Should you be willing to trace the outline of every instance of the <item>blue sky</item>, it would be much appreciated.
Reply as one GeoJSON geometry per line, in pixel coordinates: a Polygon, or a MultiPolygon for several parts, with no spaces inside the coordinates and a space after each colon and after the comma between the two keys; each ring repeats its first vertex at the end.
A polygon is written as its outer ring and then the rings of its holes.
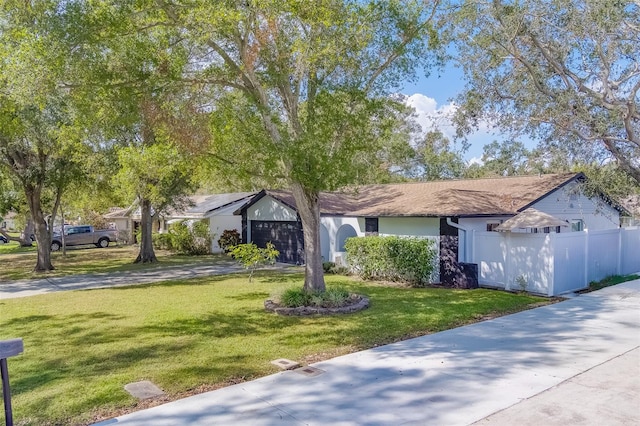
{"type": "MultiPolygon", "coordinates": [[[[452,102],[453,98],[464,89],[464,78],[462,70],[450,64],[441,73],[435,72],[428,77],[423,77],[414,83],[407,83],[400,92],[410,97],[409,104],[415,108],[418,116],[417,120],[425,129],[434,117],[441,117],[437,119],[441,124],[441,130],[452,139],[454,130],[444,117],[456,107],[452,102]]],[[[501,134],[493,132],[487,126],[469,137],[470,146],[463,156],[467,162],[479,160],[483,151],[483,146],[495,140],[502,140],[501,134]]]]}

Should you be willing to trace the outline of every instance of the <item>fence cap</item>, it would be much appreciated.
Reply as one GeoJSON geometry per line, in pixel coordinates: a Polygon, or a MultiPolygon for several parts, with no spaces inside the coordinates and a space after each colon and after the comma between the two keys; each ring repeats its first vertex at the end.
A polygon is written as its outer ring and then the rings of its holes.
{"type": "Polygon", "coordinates": [[[10,357],[18,355],[23,352],[24,348],[23,343],[23,338],[14,338],[16,339],[0,340],[0,359],[4,359],[10,357]]]}

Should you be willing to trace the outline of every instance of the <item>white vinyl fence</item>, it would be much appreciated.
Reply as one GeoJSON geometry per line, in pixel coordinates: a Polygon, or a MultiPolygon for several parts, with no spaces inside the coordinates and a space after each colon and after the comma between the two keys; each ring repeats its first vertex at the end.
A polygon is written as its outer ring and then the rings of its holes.
{"type": "Polygon", "coordinates": [[[478,264],[479,285],[492,286],[512,290],[525,289],[530,292],[552,296],[587,288],[590,282],[600,280],[611,275],[623,275],[640,272],[640,228],[635,227],[598,231],[590,231],[542,234],[501,232],[473,232],[471,236],[470,262],[478,264]]]}

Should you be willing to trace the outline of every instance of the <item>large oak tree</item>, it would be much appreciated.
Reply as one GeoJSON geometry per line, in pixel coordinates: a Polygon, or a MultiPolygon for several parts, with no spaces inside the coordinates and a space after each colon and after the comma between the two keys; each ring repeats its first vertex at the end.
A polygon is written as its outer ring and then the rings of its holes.
{"type": "Polygon", "coordinates": [[[584,162],[610,157],[640,185],[640,112],[638,108],[640,84],[640,6],[637,2],[612,0],[494,1],[469,0],[458,4],[460,13],[452,23],[461,63],[469,80],[465,94],[460,98],[460,130],[469,131],[482,117],[515,135],[526,134],[542,140],[549,149],[563,149],[584,162]]]}
{"type": "Polygon", "coordinates": [[[347,1],[321,0],[312,2],[299,0],[223,2],[194,0],[177,2],[158,0],[158,4],[166,14],[167,24],[179,29],[190,47],[191,59],[182,78],[209,95],[213,135],[212,154],[236,173],[254,174],[292,189],[303,228],[305,243],[305,290],[325,290],[319,235],[320,218],[319,193],[356,183],[384,161],[385,143],[405,133],[402,105],[389,96],[401,81],[414,77],[417,69],[431,67],[438,59],[439,38],[434,23],[439,3],[415,1],[347,1]]]}

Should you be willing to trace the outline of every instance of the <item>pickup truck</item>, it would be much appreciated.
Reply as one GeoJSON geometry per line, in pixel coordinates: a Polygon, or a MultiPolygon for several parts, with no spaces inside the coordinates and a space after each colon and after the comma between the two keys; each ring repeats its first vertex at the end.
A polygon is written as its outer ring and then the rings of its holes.
{"type": "MultiPolygon", "coordinates": [[[[98,247],[103,248],[108,247],[111,242],[117,242],[117,230],[113,229],[94,230],[93,226],[85,225],[79,225],[75,226],[64,226],[64,241],[66,246],[88,245],[92,244],[98,247]]],[[[52,251],[58,251],[62,246],[62,235],[58,232],[54,232],[52,239],[51,248],[52,251]]]]}

